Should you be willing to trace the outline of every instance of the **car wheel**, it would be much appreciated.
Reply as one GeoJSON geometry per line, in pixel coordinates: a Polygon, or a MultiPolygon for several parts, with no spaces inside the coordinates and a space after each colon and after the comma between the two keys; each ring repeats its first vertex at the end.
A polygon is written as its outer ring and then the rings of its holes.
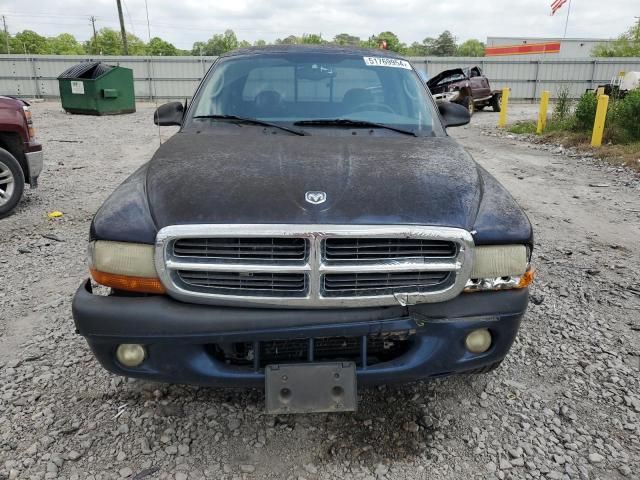
{"type": "Polygon", "coordinates": [[[16,158],[4,149],[0,149],[0,218],[8,216],[12,211],[20,200],[24,190],[25,181],[22,169],[16,158]]]}
{"type": "Polygon", "coordinates": [[[494,112],[500,112],[501,110],[500,98],[498,95],[494,95],[491,99],[491,106],[494,112]]]}
{"type": "Polygon", "coordinates": [[[473,115],[474,111],[474,104],[472,99],[470,96],[466,96],[463,100],[462,102],[462,106],[463,106],[469,110],[470,115],[473,115]]]}

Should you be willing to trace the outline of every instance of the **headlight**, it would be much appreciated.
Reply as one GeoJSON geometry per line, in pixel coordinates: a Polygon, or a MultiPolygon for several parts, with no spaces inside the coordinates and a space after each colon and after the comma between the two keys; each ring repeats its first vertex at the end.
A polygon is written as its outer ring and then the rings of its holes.
{"type": "Polygon", "coordinates": [[[476,247],[474,264],[470,278],[465,288],[466,292],[523,288],[531,284],[534,278],[534,270],[530,267],[526,245],[504,245],[502,246],[482,246],[476,247]]]}
{"type": "Polygon", "coordinates": [[[97,283],[120,290],[150,293],[164,293],[165,290],[159,279],[155,268],[154,257],[154,245],[106,241],[95,241],[90,243],[89,250],[89,258],[91,275],[97,283]]]}
{"type": "Polygon", "coordinates": [[[458,99],[460,95],[460,92],[458,91],[453,91],[445,94],[447,101],[453,102],[454,101],[458,99]]]}

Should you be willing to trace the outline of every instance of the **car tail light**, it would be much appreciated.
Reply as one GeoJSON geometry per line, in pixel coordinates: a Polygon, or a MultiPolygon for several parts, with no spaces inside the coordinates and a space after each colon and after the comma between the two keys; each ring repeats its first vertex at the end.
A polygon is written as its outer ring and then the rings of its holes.
{"type": "Polygon", "coordinates": [[[25,105],[23,108],[24,114],[26,118],[28,130],[29,139],[34,139],[35,137],[35,129],[33,125],[33,123],[32,114],[29,107],[25,105]]]}

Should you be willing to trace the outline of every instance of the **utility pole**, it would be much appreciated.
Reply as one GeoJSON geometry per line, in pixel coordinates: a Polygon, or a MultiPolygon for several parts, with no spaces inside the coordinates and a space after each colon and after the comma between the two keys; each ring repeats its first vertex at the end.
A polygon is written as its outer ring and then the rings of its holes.
{"type": "Polygon", "coordinates": [[[97,36],[96,32],[95,23],[96,19],[95,16],[90,16],[90,20],[92,24],[93,32],[93,52],[94,54],[98,52],[97,43],[97,36]]]}
{"type": "Polygon", "coordinates": [[[4,15],[2,17],[3,22],[4,30],[6,45],[7,54],[10,54],[9,37],[9,36],[6,23],[6,19],[4,15]]]}
{"type": "Polygon", "coordinates": [[[128,47],[125,28],[122,8],[121,4],[121,0],[116,0],[119,18],[120,25],[121,29],[121,33],[123,45],[124,55],[128,55],[128,47]]]}

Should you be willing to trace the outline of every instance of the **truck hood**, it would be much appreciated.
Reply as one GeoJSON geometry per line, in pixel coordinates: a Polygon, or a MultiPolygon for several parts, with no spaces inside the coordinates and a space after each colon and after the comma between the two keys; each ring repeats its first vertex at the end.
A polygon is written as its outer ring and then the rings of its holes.
{"type": "Polygon", "coordinates": [[[433,77],[427,81],[427,85],[432,93],[440,93],[445,90],[449,85],[461,82],[467,82],[468,78],[464,70],[460,68],[451,69],[443,71],[433,77]],[[461,74],[464,78],[460,78],[461,74]]]}
{"type": "Polygon", "coordinates": [[[177,224],[289,223],[312,224],[423,224],[471,229],[481,200],[482,184],[476,163],[453,139],[446,137],[392,137],[348,136],[340,137],[275,135],[258,130],[256,134],[236,135],[222,135],[214,133],[178,133],[160,147],[149,164],[146,177],[146,189],[152,216],[158,229],[177,224]],[[316,205],[305,201],[305,192],[326,192],[326,202],[316,205]]]}

